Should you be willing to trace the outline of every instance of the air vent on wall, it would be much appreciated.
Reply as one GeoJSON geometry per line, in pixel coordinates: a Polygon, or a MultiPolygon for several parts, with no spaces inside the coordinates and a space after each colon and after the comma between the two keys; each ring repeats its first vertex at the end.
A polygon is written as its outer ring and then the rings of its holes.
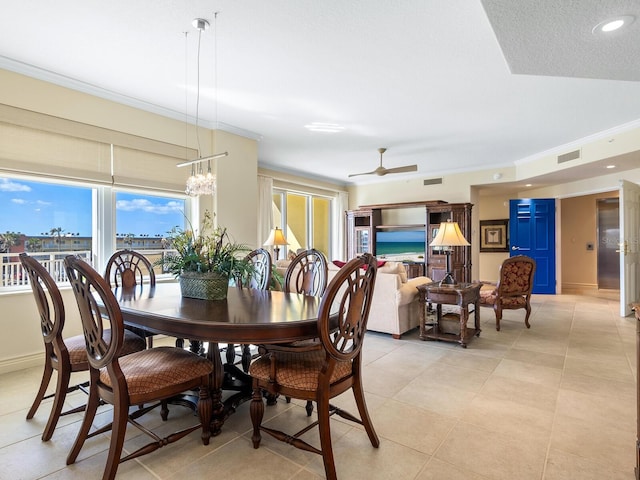
{"type": "Polygon", "coordinates": [[[425,179],[423,182],[424,186],[431,185],[436,185],[444,183],[442,178],[433,178],[431,179],[425,179]]]}
{"type": "Polygon", "coordinates": [[[576,150],[574,151],[560,155],[557,158],[557,163],[559,164],[580,158],[580,150],[576,150]]]}

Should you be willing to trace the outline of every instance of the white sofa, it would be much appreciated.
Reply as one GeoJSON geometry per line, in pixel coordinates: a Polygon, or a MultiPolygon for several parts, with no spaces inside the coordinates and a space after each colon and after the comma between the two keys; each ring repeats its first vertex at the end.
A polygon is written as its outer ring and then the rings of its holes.
{"type": "MultiPolygon", "coordinates": [[[[418,277],[407,280],[407,275],[404,265],[400,262],[387,262],[382,266],[378,268],[372,304],[368,321],[368,330],[392,334],[393,338],[399,339],[401,335],[419,326],[419,308],[417,286],[432,281],[427,277],[418,277]]],[[[276,264],[277,269],[284,277],[289,261],[279,260],[276,264]]],[[[328,279],[330,282],[340,268],[329,262],[328,279]]]]}

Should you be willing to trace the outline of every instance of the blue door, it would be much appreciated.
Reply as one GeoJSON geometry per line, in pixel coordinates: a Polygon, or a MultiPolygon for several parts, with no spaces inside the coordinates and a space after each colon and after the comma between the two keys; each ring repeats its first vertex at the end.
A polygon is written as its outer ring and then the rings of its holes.
{"type": "Polygon", "coordinates": [[[536,262],[536,269],[534,280],[533,294],[556,294],[555,235],[555,199],[511,199],[510,204],[510,220],[509,224],[510,248],[510,256],[525,255],[533,258],[536,262]]]}

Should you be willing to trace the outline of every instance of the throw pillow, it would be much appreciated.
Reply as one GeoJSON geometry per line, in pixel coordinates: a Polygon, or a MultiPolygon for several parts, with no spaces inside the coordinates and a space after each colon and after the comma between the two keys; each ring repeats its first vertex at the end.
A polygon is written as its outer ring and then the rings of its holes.
{"type": "MultiPolygon", "coordinates": [[[[337,260],[333,260],[332,263],[339,268],[342,268],[347,262],[337,260]]],[[[379,268],[385,265],[386,261],[377,261],[377,268],[379,268]]]]}

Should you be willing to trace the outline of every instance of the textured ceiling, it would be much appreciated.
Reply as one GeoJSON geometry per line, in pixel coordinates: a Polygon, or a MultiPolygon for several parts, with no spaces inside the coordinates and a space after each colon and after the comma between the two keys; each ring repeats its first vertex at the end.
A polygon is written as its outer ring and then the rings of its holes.
{"type": "Polygon", "coordinates": [[[220,0],[110,0],[4,1],[0,18],[0,68],[6,68],[179,119],[195,116],[198,32],[190,25],[193,18],[204,17],[217,26],[202,33],[201,43],[199,123],[259,138],[259,163],[265,167],[343,183],[377,181],[378,177],[348,178],[348,174],[373,170],[379,163],[378,147],[387,147],[383,165],[388,168],[416,163],[419,172],[381,178],[430,177],[494,166],[507,166],[578,140],[640,120],[640,39],[640,1],[466,0],[220,0]],[[591,34],[592,27],[602,20],[618,14],[634,14],[637,19],[625,33],[607,39],[591,34]],[[339,133],[312,132],[304,127],[315,122],[338,124],[343,128],[339,133]]]}

